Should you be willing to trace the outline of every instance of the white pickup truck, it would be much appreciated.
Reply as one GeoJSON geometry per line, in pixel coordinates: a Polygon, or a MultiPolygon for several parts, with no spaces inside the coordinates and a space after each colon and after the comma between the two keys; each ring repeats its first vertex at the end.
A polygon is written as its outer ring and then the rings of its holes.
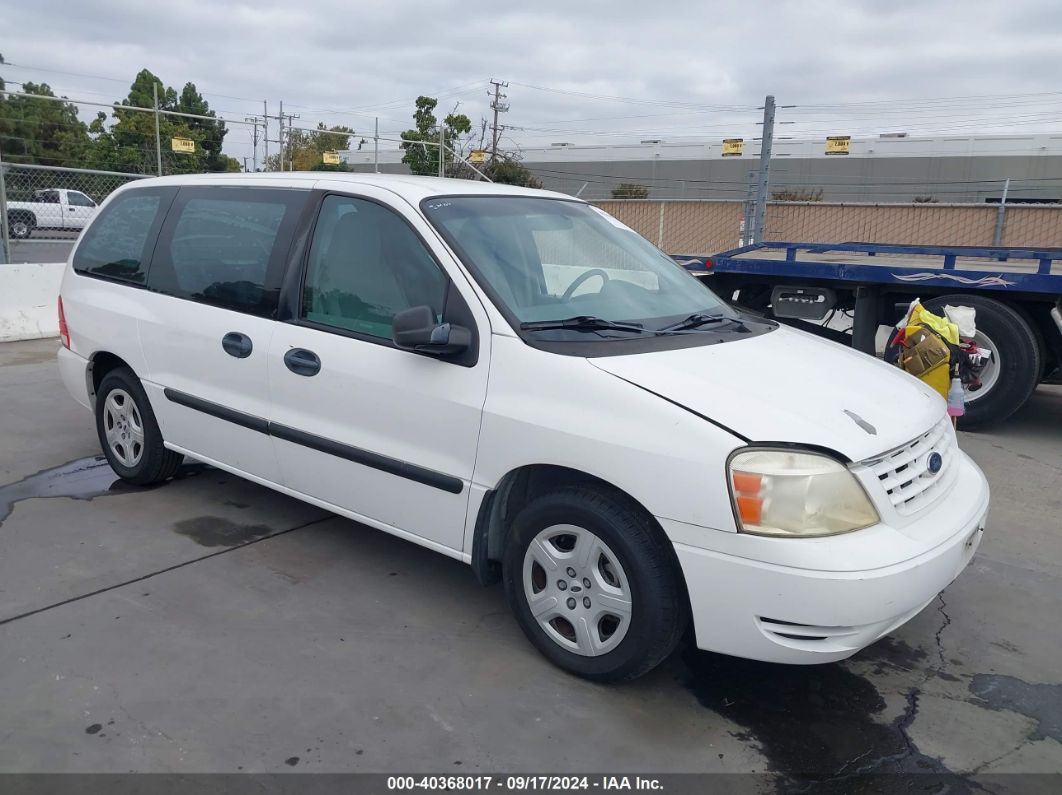
{"type": "Polygon", "coordinates": [[[14,239],[28,239],[35,229],[81,231],[96,212],[96,202],[83,193],[75,190],[53,188],[34,191],[31,201],[7,201],[8,224],[10,237],[14,239]]]}

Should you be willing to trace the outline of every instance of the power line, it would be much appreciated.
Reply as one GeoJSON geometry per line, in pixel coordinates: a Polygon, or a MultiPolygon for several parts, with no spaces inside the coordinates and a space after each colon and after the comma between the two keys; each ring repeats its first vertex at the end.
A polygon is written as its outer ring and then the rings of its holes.
{"type": "Polygon", "coordinates": [[[625,103],[683,108],[711,110],[715,111],[726,110],[741,111],[754,110],[757,106],[739,105],[718,105],[683,102],[671,100],[652,100],[612,95],[603,95],[580,91],[534,85],[511,80],[510,84],[539,91],[587,98],[625,103]]]}

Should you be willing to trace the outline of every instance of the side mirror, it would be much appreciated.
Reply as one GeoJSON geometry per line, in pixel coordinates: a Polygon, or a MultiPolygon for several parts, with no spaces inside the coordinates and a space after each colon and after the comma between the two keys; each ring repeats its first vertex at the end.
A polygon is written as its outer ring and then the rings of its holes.
{"type": "Polygon", "coordinates": [[[437,323],[433,312],[430,307],[423,305],[405,310],[396,314],[392,321],[392,339],[396,346],[400,348],[430,355],[445,356],[456,354],[464,351],[471,345],[472,339],[471,330],[451,323],[437,323]]]}

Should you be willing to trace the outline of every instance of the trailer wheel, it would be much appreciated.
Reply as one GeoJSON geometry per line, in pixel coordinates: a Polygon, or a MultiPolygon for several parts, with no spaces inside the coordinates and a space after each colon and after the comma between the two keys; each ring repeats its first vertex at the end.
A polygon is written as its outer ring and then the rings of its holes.
{"type": "Polygon", "coordinates": [[[993,356],[982,375],[982,389],[966,394],[966,413],[959,421],[959,428],[969,429],[1004,420],[1024,405],[1040,381],[1043,366],[1041,349],[1036,334],[1022,315],[1011,307],[997,300],[975,295],[945,295],[925,301],[924,306],[933,313],[943,316],[945,305],[973,307],[976,311],[977,344],[992,351],[993,356]]]}

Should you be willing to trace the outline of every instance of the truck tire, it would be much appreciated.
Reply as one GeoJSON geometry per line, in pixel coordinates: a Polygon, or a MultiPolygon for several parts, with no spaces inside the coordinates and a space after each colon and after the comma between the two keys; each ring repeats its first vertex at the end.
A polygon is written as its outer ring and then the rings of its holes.
{"type": "Polygon", "coordinates": [[[976,392],[967,393],[965,415],[958,422],[960,429],[972,429],[1004,420],[1023,406],[1039,383],[1043,370],[1043,358],[1038,337],[1023,315],[1003,302],[977,295],[962,295],[957,294],[936,297],[923,303],[926,309],[943,317],[945,305],[973,307],[976,311],[977,343],[993,351],[993,361],[988,364],[982,376],[984,386],[976,392]]]}
{"type": "Polygon", "coordinates": [[[21,240],[29,238],[36,225],[35,218],[31,213],[19,212],[9,213],[8,222],[9,233],[11,238],[21,240]]]}

